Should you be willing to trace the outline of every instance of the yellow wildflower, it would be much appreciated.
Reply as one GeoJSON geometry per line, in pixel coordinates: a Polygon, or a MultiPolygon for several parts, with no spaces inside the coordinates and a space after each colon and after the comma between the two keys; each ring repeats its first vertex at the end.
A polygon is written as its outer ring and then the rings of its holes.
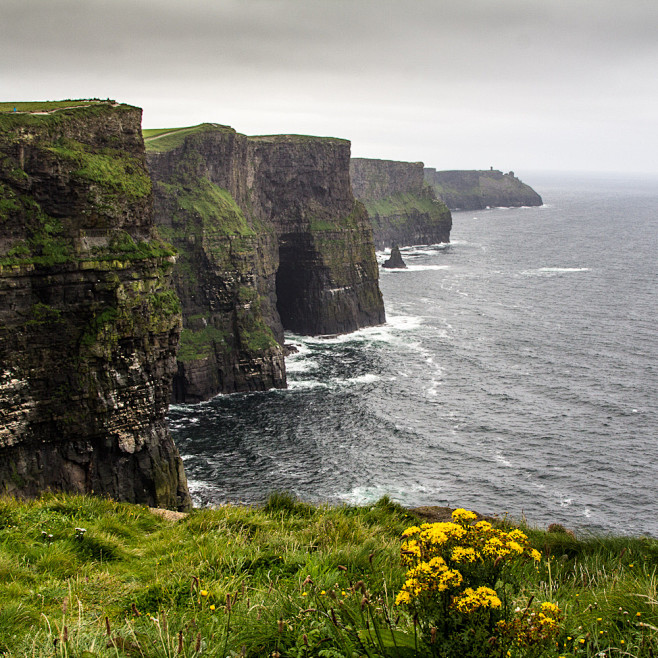
{"type": "Polygon", "coordinates": [[[474,512],[461,508],[455,509],[452,513],[452,518],[454,522],[461,523],[466,523],[474,520],[478,517],[474,512]]]}
{"type": "Polygon", "coordinates": [[[457,563],[464,562],[475,562],[478,556],[478,555],[474,549],[469,547],[465,548],[461,546],[458,546],[453,549],[452,554],[452,560],[457,563]]]}
{"type": "Polygon", "coordinates": [[[474,612],[481,608],[500,608],[501,602],[495,590],[482,586],[475,590],[471,588],[466,588],[460,596],[455,598],[452,605],[460,612],[465,613],[469,613],[474,612]]]}

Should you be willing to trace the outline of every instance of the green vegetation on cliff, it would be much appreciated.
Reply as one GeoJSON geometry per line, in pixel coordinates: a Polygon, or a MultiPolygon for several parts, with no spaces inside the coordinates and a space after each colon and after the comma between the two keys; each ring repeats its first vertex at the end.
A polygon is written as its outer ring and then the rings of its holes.
{"type": "Polygon", "coordinates": [[[201,220],[203,230],[206,235],[212,235],[217,234],[229,236],[253,236],[257,234],[248,223],[243,212],[228,191],[219,187],[205,178],[201,178],[196,181],[194,187],[182,186],[177,198],[180,209],[192,214],[192,216],[201,220]]]}
{"type": "Polygon", "coordinates": [[[187,137],[196,133],[201,133],[213,130],[226,131],[235,132],[229,127],[211,123],[204,123],[195,126],[176,128],[143,129],[142,132],[147,152],[153,152],[157,153],[170,151],[183,145],[187,137]]]}
{"type": "Polygon", "coordinates": [[[88,106],[98,104],[103,104],[114,103],[114,101],[97,99],[69,99],[58,101],[40,101],[18,102],[0,102],[0,113],[13,113],[15,109],[17,113],[36,112],[49,112],[56,110],[68,108],[88,106]]]}
{"type": "Polygon", "coordinates": [[[123,153],[113,148],[93,149],[86,145],[71,139],[61,138],[53,145],[46,148],[63,161],[68,161],[73,164],[72,175],[120,192],[129,197],[136,198],[148,196],[151,192],[151,181],[147,171],[141,166],[139,161],[134,155],[123,153]]]}
{"type": "MultiPolygon", "coordinates": [[[[144,508],[97,498],[50,495],[29,503],[0,498],[0,651],[8,658],[64,656],[73,658],[195,656],[288,656],[334,658],[358,656],[418,658],[435,654],[434,647],[424,644],[407,606],[394,604],[406,578],[400,552],[402,531],[423,521],[385,498],[366,507],[315,507],[276,493],[260,508],[232,506],[194,511],[184,518],[163,518],[144,508]]],[[[530,621],[530,601],[549,601],[561,609],[561,619],[552,643],[512,643],[503,655],[536,657],[655,656],[658,651],[658,594],[655,574],[658,563],[658,540],[615,537],[587,537],[578,539],[558,528],[551,532],[525,530],[533,547],[542,553],[541,560],[521,563],[512,574],[507,605],[530,621]]],[[[502,655],[484,636],[478,656],[502,655]]],[[[476,614],[463,630],[466,639],[481,619],[476,614]]]]}
{"type": "Polygon", "coordinates": [[[394,225],[403,225],[407,220],[407,215],[412,212],[428,214],[428,220],[443,221],[446,209],[443,203],[434,198],[411,193],[400,193],[380,199],[364,202],[371,219],[377,216],[387,218],[394,225]]]}

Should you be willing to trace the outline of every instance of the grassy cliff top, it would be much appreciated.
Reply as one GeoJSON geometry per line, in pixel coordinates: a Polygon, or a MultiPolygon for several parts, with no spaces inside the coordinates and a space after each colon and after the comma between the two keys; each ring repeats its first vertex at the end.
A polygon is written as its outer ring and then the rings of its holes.
{"type": "Polygon", "coordinates": [[[182,145],[187,136],[197,133],[213,131],[228,132],[236,132],[231,127],[219,124],[211,123],[203,123],[195,126],[172,128],[163,128],[143,129],[142,132],[147,152],[164,152],[172,150],[182,145]]]}
{"type": "Polygon", "coordinates": [[[284,142],[294,143],[313,142],[317,141],[332,142],[338,144],[350,144],[350,140],[347,139],[325,136],[303,135],[293,134],[277,134],[273,135],[262,135],[250,136],[247,138],[251,141],[257,141],[273,143],[286,143],[284,142]]]}
{"type": "Polygon", "coordinates": [[[96,99],[66,99],[68,100],[54,101],[0,102],[0,113],[13,113],[15,109],[17,113],[36,113],[51,112],[57,110],[66,109],[84,106],[104,104],[117,105],[116,101],[108,99],[104,100],[96,99]]]}

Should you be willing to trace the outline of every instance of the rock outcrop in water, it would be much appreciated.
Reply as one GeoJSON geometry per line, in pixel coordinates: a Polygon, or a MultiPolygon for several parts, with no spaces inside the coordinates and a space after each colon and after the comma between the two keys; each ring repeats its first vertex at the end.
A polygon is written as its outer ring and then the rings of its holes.
{"type": "Polygon", "coordinates": [[[39,113],[0,114],[0,471],[0,493],[29,497],[48,489],[103,494],[119,499],[156,506],[183,509],[191,505],[181,459],[170,437],[165,420],[181,323],[180,305],[169,281],[174,260],[172,250],[155,239],[152,229],[151,184],[145,165],[140,108],[98,101],[79,107],[39,113]]]}
{"type": "Polygon", "coordinates": [[[350,172],[354,195],[365,205],[371,220],[375,245],[379,249],[390,247],[394,243],[405,246],[417,244],[432,244],[449,242],[452,219],[448,208],[424,182],[423,163],[418,163],[359,158],[352,158],[350,165],[350,172]]]}
{"type": "Polygon", "coordinates": [[[390,256],[381,266],[388,269],[406,269],[407,267],[403,259],[398,245],[396,244],[392,247],[390,256]]]}
{"type": "Polygon", "coordinates": [[[525,184],[515,177],[513,171],[505,174],[498,170],[448,171],[437,171],[432,168],[425,168],[424,173],[426,182],[430,185],[436,194],[453,210],[472,210],[496,207],[540,206],[543,202],[540,196],[529,186],[525,184]]]}
{"type": "Polygon", "coordinates": [[[148,164],[155,183],[156,219],[164,235],[181,253],[174,280],[183,304],[184,328],[173,399],[192,402],[220,393],[286,386],[282,345],[284,328],[302,334],[334,334],[382,323],[385,319],[370,225],[365,209],[352,196],[349,177],[350,142],[344,140],[290,135],[246,137],[225,126],[205,125],[147,135],[148,164]]]}

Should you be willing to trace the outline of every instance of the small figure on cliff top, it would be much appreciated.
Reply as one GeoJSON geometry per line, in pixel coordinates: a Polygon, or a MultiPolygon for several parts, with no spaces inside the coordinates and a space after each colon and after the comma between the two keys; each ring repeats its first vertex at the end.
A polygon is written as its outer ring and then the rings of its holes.
{"type": "Polygon", "coordinates": [[[384,262],[382,266],[386,268],[393,269],[406,269],[407,267],[402,258],[398,244],[393,244],[390,257],[384,262]]]}

